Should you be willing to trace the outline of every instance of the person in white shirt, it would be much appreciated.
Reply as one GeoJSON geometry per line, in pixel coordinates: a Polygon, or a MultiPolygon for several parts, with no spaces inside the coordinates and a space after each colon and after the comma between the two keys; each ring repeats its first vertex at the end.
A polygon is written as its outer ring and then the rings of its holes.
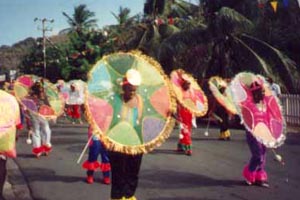
{"type": "Polygon", "coordinates": [[[281,90],[279,85],[275,83],[274,82],[272,78],[270,77],[267,79],[270,85],[271,89],[273,93],[273,95],[275,95],[279,97],[281,94],[281,90]]]}

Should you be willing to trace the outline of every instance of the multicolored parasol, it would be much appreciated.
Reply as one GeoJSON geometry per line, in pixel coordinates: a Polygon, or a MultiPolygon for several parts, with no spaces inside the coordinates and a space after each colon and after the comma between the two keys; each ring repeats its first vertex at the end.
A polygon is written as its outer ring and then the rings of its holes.
{"type": "Polygon", "coordinates": [[[217,76],[214,76],[210,78],[208,82],[209,88],[213,95],[219,104],[220,103],[229,113],[234,115],[237,114],[237,110],[230,92],[227,86],[228,86],[227,82],[223,79],[222,78],[217,76]],[[222,94],[220,90],[222,88],[223,88],[224,88],[224,92],[222,94]]]}
{"type": "Polygon", "coordinates": [[[88,120],[92,125],[95,133],[99,135],[101,139],[108,149],[115,151],[133,155],[135,154],[146,153],[152,150],[163,142],[168,137],[172,130],[175,123],[174,119],[168,114],[176,111],[176,103],[170,92],[170,83],[164,74],[159,63],[147,56],[137,51],[127,53],[119,52],[104,57],[96,63],[89,73],[89,79],[87,85],[88,94],[85,102],[86,112],[88,120]],[[133,85],[139,85],[136,91],[139,103],[138,112],[126,105],[122,99],[122,83],[124,76],[133,85]],[[135,120],[138,114],[141,116],[139,120],[135,120]]]}
{"type": "Polygon", "coordinates": [[[15,143],[16,131],[16,127],[20,122],[20,114],[19,105],[15,97],[8,93],[2,90],[0,90],[0,154],[3,154],[10,157],[16,157],[15,143]]]}
{"type": "Polygon", "coordinates": [[[245,126],[253,135],[256,139],[262,143],[267,147],[271,148],[275,148],[283,144],[285,138],[285,121],[283,117],[281,108],[280,103],[278,97],[273,95],[269,85],[263,76],[247,72],[244,72],[237,74],[230,84],[230,89],[234,98],[234,100],[237,106],[238,114],[240,115],[242,122],[245,126]],[[264,92],[263,103],[261,104],[255,104],[253,100],[253,96],[249,86],[254,82],[257,82],[260,86],[264,92]]]}
{"type": "Polygon", "coordinates": [[[197,82],[192,76],[181,69],[176,69],[178,70],[173,70],[170,75],[173,90],[174,90],[177,100],[186,108],[196,116],[200,117],[205,115],[208,109],[208,103],[207,98],[200,86],[199,86],[197,82]],[[182,88],[182,82],[187,80],[190,84],[190,89],[186,90],[185,92],[182,88]]]}
{"type": "Polygon", "coordinates": [[[61,95],[62,95],[65,100],[66,104],[73,104],[74,100],[72,99],[70,99],[71,86],[72,84],[74,85],[76,89],[79,93],[80,99],[79,97],[76,101],[76,104],[83,104],[84,100],[84,95],[86,88],[86,83],[83,81],[79,79],[75,80],[72,80],[68,82],[64,82],[63,80],[58,80],[56,84],[60,91],[59,91],[61,95]]]}
{"type": "Polygon", "coordinates": [[[58,92],[56,87],[52,83],[47,80],[34,75],[23,75],[19,77],[18,77],[15,83],[14,88],[14,92],[17,99],[22,106],[23,106],[32,113],[46,118],[49,119],[55,118],[59,116],[63,113],[64,105],[64,101],[62,97],[58,92]],[[44,89],[49,103],[51,105],[42,105],[42,106],[38,108],[38,107],[34,101],[30,98],[28,98],[30,87],[36,82],[42,80],[44,89]]]}

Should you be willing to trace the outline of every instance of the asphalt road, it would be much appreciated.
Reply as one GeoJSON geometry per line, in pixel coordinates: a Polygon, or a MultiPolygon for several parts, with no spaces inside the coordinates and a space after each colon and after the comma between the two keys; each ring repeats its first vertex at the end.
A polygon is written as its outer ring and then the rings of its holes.
{"type": "MultiPolygon", "coordinates": [[[[232,141],[217,141],[218,129],[212,127],[209,131],[209,136],[204,136],[204,125],[200,125],[200,128],[193,130],[193,156],[187,156],[174,152],[178,138],[178,129],[174,129],[170,138],[161,146],[149,154],[144,155],[140,175],[139,185],[135,196],[140,200],[252,200],[256,199],[269,200],[296,200],[300,198],[300,135],[299,131],[288,131],[286,143],[276,151],[284,158],[286,165],[281,165],[275,161],[272,151],[268,150],[266,170],[269,176],[270,188],[263,188],[256,186],[246,186],[242,178],[241,173],[244,165],[248,162],[250,155],[243,130],[231,130],[232,136],[232,141]]],[[[68,123],[52,126],[53,135],[52,137],[53,151],[48,157],[44,156],[38,159],[31,155],[31,146],[26,144],[26,132],[21,133],[17,144],[18,158],[14,160],[14,165],[9,164],[9,180],[16,200],[27,200],[31,199],[38,200],[108,200],[110,196],[110,186],[99,183],[102,175],[99,171],[95,175],[96,182],[91,185],[85,183],[85,170],[81,168],[81,164],[87,157],[87,152],[79,165],[76,162],[87,140],[87,125],[73,125],[68,123]]]]}

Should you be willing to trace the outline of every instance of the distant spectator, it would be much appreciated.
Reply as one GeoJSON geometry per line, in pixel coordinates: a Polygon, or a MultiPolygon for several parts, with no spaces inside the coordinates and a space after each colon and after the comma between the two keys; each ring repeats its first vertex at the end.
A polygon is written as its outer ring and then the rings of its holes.
{"type": "Polygon", "coordinates": [[[278,96],[278,98],[281,94],[281,90],[279,85],[275,83],[274,82],[272,78],[270,77],[267,79],[270,85],[272,91],[274,95],[278,96]]]}

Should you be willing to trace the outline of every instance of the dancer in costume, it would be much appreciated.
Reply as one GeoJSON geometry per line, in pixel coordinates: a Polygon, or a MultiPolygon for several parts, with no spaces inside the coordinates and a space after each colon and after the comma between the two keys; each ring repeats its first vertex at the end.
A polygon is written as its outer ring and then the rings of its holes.
{"type": "MultiPolygon", "coordinates": [[[[109,151],[110,164],[111,163],[112,176],[111,199],[130,199],[135,200],[134,194],[138,185],[138,176],[140,169],[143,154],[132,155],[128,155],[124,153],[109,151]]],[[[141,123],[140,122],[143,107],[143,103],[141,98],[137,93],[136,95],[137,86],[140,85],[141,80],[138,71],[134,70],[128,70],[123,80],[122,85],[122,99],[123,101],[121,111],[121,120],[129,122],[134,127],[141,123]],[[135,81],[130,81],[132,80],[127,78],[133,74],[137,76],[135,81]]]]}
{"type": "MultiPolygon", "coordinates": [[[[32,143],[33,147],[32,151],[34,155],[38,158],[44,153],[47,155],[51,152],[52,148],[51,141],[51,131],[48,120],[44,117],[35,113],[31,112],[27,110],[28,115],[29,114],[32,127],[32,143]]],[[[38,110],[40,107],[44,105],[48,106],[50,105],[48,101],[47,97],[45,94],[43,83],[39,81],[36,81],[31,87],[29,93],[28,99],[31,99],[36,105],[38,110]]]]}
{"type": "Polygon", "coordinates": [[[6,178],[7,172],[6,163],[8,158],[15,158],[16,156],[15,141],[16,143],[16,131],[18,127],[20,127],[21,122],[20,119],[19,106],[17,101],[14,96],[0,89],[0,200],[4,199],[3,194],[3,189],[6,178]]]}
{"type": "MultiPolygon", "coordinates": [[[[266,147],[253,136],[250,131],[246,130],[246,137],[248,145],[252,155],[250,160],[248,164],[244,167],[243,174],[246,181],[248,185],[257,184],[263,186],[268,187],[269,185],[267,181],[267,174],[265,170],[266,156],[266,147]]],[[[264,92],[263,87],[261,82],[255,81],[250,86],[250,90],[252,94],[253,100],[254,105],[255,103],[255,108],[261,111],[261,112],[265,112],[266,110],[266,105],[264,105],[264,92]]]]}
{"type": "Polygon", "coordinates": [[[209,89],[212,93],[212,101],[210,105],[211,105],[211,110],[210,115],[218,121],[220,128],[220,132],[219,139],[222,140],[230,140],[229,121],[232,116],[237,114],[237,110],[235,105],[231,94],[228,88],[228,81],[218,76],[213,76],[208,80],[209,89]]]}
{"type": "Polygon", "coordinates": [[[192,137],[191,139],[192,131],[192,126],[197,127],[196,122],[196,116],[200,117],[205,115],[208,109],[207,99],[204,93],[194,78],[181,69],[178,69],[171,72],[170,76],[172,84],[173,89],[176,95],[177,103],[177,113],[176,117],[178,122],[179,122],[180,128],[179,140],[177,144],[177,152],[183,152],[190,157],[192,154],[192,137]]]}
{"type": "Polygon", "coordinates": [[[98,135],[109,152],[112,176],[111,199],[135,199],[135,193],[138,183],[138,175],[140,170],[143,154],[149,152],[164,142],[169,136],[174,126],[175,120],[169,115],[176,112],[176,103],[171,91],[169,79],[165,75],[159,63],[151,58],[136,51],[130,52],[121,52],[115,53],[105,56],[95,64],[89,73],[89,78],[87,86],[89,94],[85,103],[85,108],[87,119],[94,129],[93,133],[98,135]]]}
{"type": "MultiPolygon", "coordinates": [[[[216,119],[219,125],[220,129],[219,140],[230,140],[230,136],[229,123],[230,115],[224,106],[223,106],[216,100],[214,100],[213,105],[212,112],[211,116],[216,119]]],[[[221,94],[225,95],[225,89],[227,89],[223,86],[224,87],[220,87],[219,90],[221,94]]]]}
{"type": "Polygon", "coordinates": [[[67,113],[69,117],[70,117],[73,124],[78,123],[82,124],[81,117],[81,106],[83,103],[83,98],[76,83],[72,82],[70,86],[69,97],[67,101],[68,107],[67,113]]]}
{"type": "Polygon", "coordinates": [[[230,88],[233,93],[239,114],[246,129],[246,137],[249,148],[251,152],[251,158],[248,164],[243,168],[243,175],[248,185],[256,184],[257,185],[267,187],[269,187],[267,173],[265,170],[266,156],[266,148],[276,148],[283,144],[285,139],[284,130],[284,124],[285,124],[278,98],[277,96],[273,94],[267,82],[264,77],[250,73],[242,72],[235,77],[231,83],[230,88]]]}
{"type": "MultiPolygon", "coordinates": [[[[177,107],[177,120],[179,121],[180,125],[180,131],[179,140],[177,146],[177,151],[180,152],[184,152],[186,155],[191,156],[192,154],[192,137],[191,139],[192,131],[192,125],[194,125],[196,129],[196,122],[192,123],[195,119],[191,111],[178,102],[177,107]]],[[[182,79],[182,81],[181,86],[184,92],[182,94],[187,95],[190,91],[189,92],[190,87],[190,83],[188,80],[182,79]]]]}
{"type": "Polygon", "coordinates": [[[110,184],[110,171],[111,169],[109,161],[108,154],[104,146],[100,140],[97,136],[92,134],[92,129],[90,125],[88,132],[88,138],[92,137],[90,141],[89,148],[88,160],[87,160],[83,163],[82,167],[87,170],[87,175],[86,182],[91,185],[94,181],[94,171],[98,169],[98,168],[102,171],[103,175],[103,180],[101,181],[105,184],[110,184]],[[99,154],[101,157],[101,163],[97,162],[99,154]]]}

